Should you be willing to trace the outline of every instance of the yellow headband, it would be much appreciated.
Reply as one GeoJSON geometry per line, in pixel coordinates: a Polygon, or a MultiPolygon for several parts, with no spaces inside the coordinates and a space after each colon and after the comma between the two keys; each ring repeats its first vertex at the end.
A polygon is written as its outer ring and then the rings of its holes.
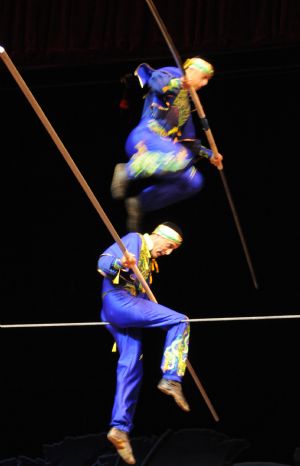
{"type": "Polygon", "coordinates": [[[153,232],[153,234],[157,234],[178,244],[181,244],[183,241],[183,239],[178,232],[177,232],[167,225],[161,224],[157,226],[153,232]]]}
{"type": "Polygon", "coordinates": [[[198,69],[210,75],[213,75],[214,73],[214,69],[212,65],[208,62],[198,57],[194,57],[196,58],[187,59],[183,65],[184,69],[186,69],[190,67],[198,69]]]}

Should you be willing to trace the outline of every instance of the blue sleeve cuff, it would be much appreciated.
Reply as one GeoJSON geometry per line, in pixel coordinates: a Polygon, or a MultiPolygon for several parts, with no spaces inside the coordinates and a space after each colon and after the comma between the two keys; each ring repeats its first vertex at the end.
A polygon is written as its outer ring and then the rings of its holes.
{"type": "Polygon", "coordinates": [[[210,159],[212,157],[213,153],[213,151],[212,150],[205,147],[206,146],[201,146],[199,153],[199,156],[205,158],[210,159]]]}
{"type": "Polygon", "coordinates": [[[122,265],[121,260],[117,258],[118,259],[114,259],[111,264],[110,268],[113,272],[120,271],[118,270],[122,269],[122,265]]]}

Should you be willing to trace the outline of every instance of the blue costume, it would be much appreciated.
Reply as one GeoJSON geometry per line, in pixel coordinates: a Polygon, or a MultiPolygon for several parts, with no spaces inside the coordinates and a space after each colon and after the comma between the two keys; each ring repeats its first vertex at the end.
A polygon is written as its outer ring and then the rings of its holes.
{"type": "MultiPolygon", "coordinates": [[[[135,411],[143,374],[142,351],[142,329],[159,327],[166,331],[166,336],[161,367],[164,378],[180,383],[185,371],[189,340],[189,322],[182,322],[188,318],[184,315],[149,300],[141,285],[131,270],[122,268],[120,259],[123,255],[117,243],[113,243],[98,259],[98,270],[103,276],[101,320],[111,323],[107,327],[114,338],[119,352],[119,358],[117,368],[117,383],[111,422],[111,426],[129,433],[133,427],[133,419],[135,411]]],[[[155,260],[151,258],[151,238],[148,234],[130,233],[122,238],[122,242],[128,251],[135,255],[138,267],[147,283],[151,283],[152,272],[157,265],[155,260]]]]}
{"type": "Polygon", "coordinates": [[[129,181],[154,176],[158,181],[145,189],[137,196],[143,212],[159,209],[189,197],[195,194],[202,189],[204,181],[202,175],[193,165],[195,156],[208,158],[212,157],[212,151],[202,146],[200,140],[195,138],[195,129],[192,118],[188,91],[181,88],[181,81],[182,73],[177,67],[166,67],[155,70],[143,62],[137,69],[135,73],[138,77],[142,87],[146,86],[148,90],[145,100],[140,122],[131,132],[127,139],[125,147],[129,160],[126,166],[126,171],[129,181]]]}

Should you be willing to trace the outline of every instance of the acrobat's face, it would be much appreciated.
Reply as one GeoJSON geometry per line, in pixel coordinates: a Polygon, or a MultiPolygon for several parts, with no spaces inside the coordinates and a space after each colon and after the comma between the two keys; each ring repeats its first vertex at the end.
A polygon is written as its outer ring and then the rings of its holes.
{"type": "Polygon", "coordinates": [[[152,235],[153,243],[153,247],[151,251],[151,257],[155,259],[161,256],[166,255],[170,255],[173,251],[179,247],[179,244],[169,239],[163,237],[157,234],[153,234],[155,235],[152,235]]]}
{"type": "Polygon", "coordinates": [[[206,71],[195,68],[191,66],[191,67],[187,68],[186,71],[186,77],[188,81],[190,86],[194,88],[196,91],[207,85],[209,81],[211,78],[211,74],[207,73],[206,71]]]}

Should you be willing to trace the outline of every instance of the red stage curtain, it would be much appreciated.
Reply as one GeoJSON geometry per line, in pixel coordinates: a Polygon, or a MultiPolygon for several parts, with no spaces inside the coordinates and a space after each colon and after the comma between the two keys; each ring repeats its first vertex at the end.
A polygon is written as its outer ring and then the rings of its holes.
{"type": "MultiPolygon", "coordinates": [[[[29,64],[33,65],[70,63],[75,64],[96,63],[115,60],[159,58],[169,56],[169,51],[146,2],[141,0],[0,0],[0,43],[19,64],[29,64]]],[[[184,57],[193,54],[207,54],[233,50],[288,46],[300,43],[300,2],[296,0],[252,0],[248,2],[241,0],[155,0],[155,4],[178,50],[184,57]]]]}

